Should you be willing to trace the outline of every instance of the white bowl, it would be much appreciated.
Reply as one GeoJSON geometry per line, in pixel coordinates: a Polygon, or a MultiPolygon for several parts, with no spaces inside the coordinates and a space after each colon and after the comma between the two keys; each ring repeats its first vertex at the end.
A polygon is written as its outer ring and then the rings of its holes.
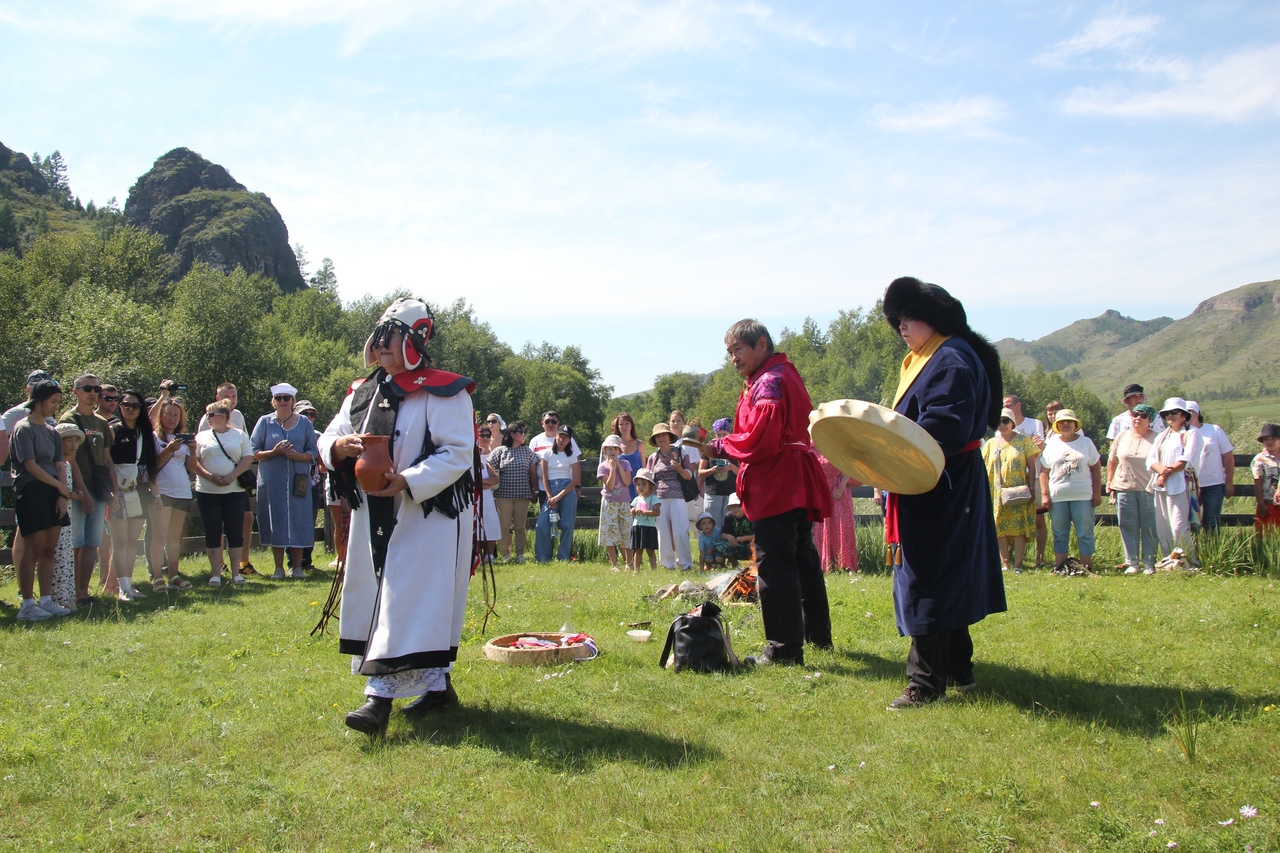
{"type": "Polygon", "coordinates": [[[627,631],[628,637],[633,641],[641,643],[649,641],[652,631],[636,629],[627,631]]]}

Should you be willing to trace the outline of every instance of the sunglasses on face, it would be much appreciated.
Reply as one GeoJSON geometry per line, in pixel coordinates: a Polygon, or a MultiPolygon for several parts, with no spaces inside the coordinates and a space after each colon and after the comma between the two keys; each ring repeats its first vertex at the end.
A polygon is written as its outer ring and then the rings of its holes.
{"type": "Polygon", "coordinates": [[[517,435],[525,435],[525,429],[513,429],[510,434],[517,435]]]}
{"type": "Polygon", "coordinates": [[[559,421],[556,419],[547,419],[543,421],[543,425],[558,425],[559,421]]]}
{"type": "Polygon", "coordinates": [[[1148,419],[1149,421],[1149,416],[1143,413],[1134,413],[1133,416],[1135,418],[1148,419]]]}
{"type": "Polygon", "coordinates": [[[1013,420],[1006,418],[1002,418],[999,422],[1003,425],[1013,425],[1013,420]]]}
{"type": "Polygon", "coordinates": [[[482,430],[484,431],[480,431],[479,436],[481,438],[491,438],[491,432],[487,430],[482,430]]]}
{"type": "Polygon", "coordinates": [[[101,392],[102,388],[100,385],[86,385],[84,386],[77,386],[76,390],[80,390],[89,393],[96,394],[101,392]]]}
{"type": "Polygon", "coordinates": [[[489,419],[484,422],[492,425],[496,425],[500,422],[496,419],[489,419]]]}
{"type": "Polygon", "coordinates": [[[209,418],[226,416],[226,412],[217,411],[213,412],[207,414],[208,419],[209,418]]]}
{"type": "Polygon", "coordinates": [[[295,398],[291,395],[274,395],[273,400],[278,402],[289,401],[293,400],[295,398]]]}
{"type": "Polygon", "coordinates": [[[125,409],[141,409],[141,404],[134,402],[126,402],[128,401],[120,403],[120,408],[125,409]]]}
{"type": "Polygon", "coordinates": [[[120,396],[100,396],[100,402],[117,402],[120,400],[120,396]]]}

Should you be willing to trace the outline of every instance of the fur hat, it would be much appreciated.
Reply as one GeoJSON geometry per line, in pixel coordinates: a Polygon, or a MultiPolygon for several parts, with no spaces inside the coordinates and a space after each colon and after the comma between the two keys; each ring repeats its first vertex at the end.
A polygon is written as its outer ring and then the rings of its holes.
{"type": "Polygon", "coordinates": [[[945,289],[937,285],[923,282],[913,277],[902,277],[892,281],[884,293],[882,311],[890,325],[896,330],[903,318],[923,321],[931,326],[942,335],[956,335],[969,331],[966,312],[962,304],[945,289]]]}

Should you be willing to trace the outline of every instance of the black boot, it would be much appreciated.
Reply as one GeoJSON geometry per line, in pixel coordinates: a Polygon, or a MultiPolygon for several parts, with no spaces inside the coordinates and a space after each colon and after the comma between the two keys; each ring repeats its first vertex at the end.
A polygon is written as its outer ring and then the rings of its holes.
{"type": "Polygon", "coordinates": [[[403,713],[412,718],[421,717],[459,705],[459,699],[451,683],[451,674],[446,673],[446,687],[442,690],[428,692],[404,707],[403,713]]]}
{"type": "Polygon", "coordinates": [[[371,696],[366,701],[361,707],[347,714],[344,720],[347,726],[355,730],[369,734],[376,734],[382,732],[387,726],[392,708],[392,700],[388,698],[371,696]]]}

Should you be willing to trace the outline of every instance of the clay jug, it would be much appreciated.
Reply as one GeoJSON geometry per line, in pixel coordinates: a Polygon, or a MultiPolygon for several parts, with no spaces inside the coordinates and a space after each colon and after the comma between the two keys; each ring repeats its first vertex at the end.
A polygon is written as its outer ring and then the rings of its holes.
{"type": "Polygon", "coordinates": [[[360,436],[364,450],[356,460],[355,473],[360,486],[366,493],[381,490],[387,485],[392,467],[392,461],[389,455],[389,436],[364,434],[360,436]]]}

